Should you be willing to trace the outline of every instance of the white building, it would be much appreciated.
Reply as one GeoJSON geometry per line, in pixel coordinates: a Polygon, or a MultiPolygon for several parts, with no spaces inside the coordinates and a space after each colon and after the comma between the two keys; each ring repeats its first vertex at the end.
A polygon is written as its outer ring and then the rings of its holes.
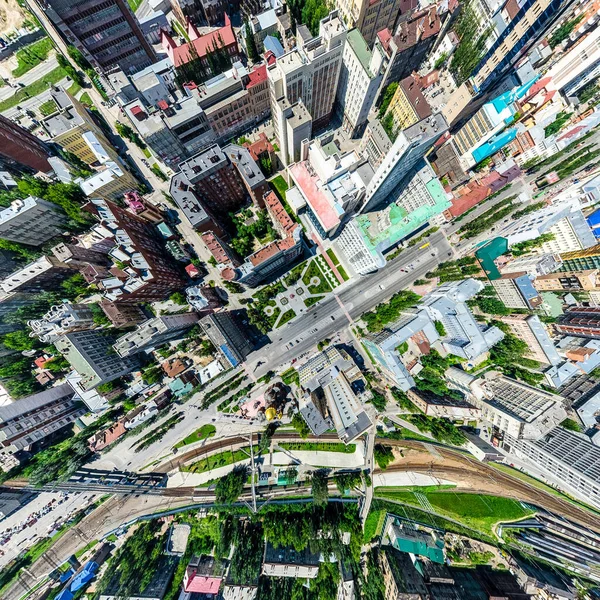
{"type": "Polygon", "coordinates": [[[379,46],[375,45],[371,52],[358,28],[349,31],[344,48],[342,66],[336,99],[343,117],[342,127],[352,137],[360,136],[364,130],[369,112],[377,96],[385,69],[384,64],[384,57],[379,50],[379,46]]]}
{"type": "Polygon", "coordinates": [[[65,303],[53,306],[41,319],[28,321],[28,325],[32,330],[30,337],[38,337],[41,342],[48,343],[52,343],[62,335],[69,332],[84,329],[94,328],[93,313],[89,305],[82,304],[65,303]]]}

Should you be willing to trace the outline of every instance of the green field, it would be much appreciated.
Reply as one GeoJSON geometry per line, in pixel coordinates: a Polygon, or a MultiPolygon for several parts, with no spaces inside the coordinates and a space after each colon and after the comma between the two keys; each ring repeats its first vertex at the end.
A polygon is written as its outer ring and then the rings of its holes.
{"type": "Polygon", "coordinates": [[[17,67],[12,71],[12,75],[16,78],[20,77],[32,69],[46,60],[53,47],[52,41],[47,36],[39,40],[20,49],[16,52],[16,56],[18,63],[17,67]]]}
{"type": "Polygon", "coordinates": [[[326,442],[283,442],[278,445],[282,448],[292,451],[320,451],[335,452],[351,454],[355,452],[356,448],[356,444],[350,444],[346,445],[342,443],[338,443],[334,442],[330,443],[326,442]]]}
{"type": "Polygon", "coordinates": [[[454,492],[436,492],[420,491],[416,492],[399,490],[392,488],[376,488],[375,495],[380,498],[394,500],[427,510],[426,503],[421,503],[415,494],[425,497],[435,513],[458,521],[469,527],[488,535],[494,536],[494,530],[497,523],[516,521],[531,516],[535,511],[524,508],[518,501],[502,497],[454,492]]]}
{"type": "Polygon", "coordinates": [[[382,509],[378,509],[376,510],[371,510],[368,515],[364,527],[364,542],[367,543],[371,542],[375,537],[381,534],[381,531],[385,522],[386,511],[382,509]]]}
{"type": "Polygon", "coordinates": [[[294,318],[296,315],[295,311],[292,309],[288,309],[281,317],[277,325],[278,328],[282,326],[294,318]]]}
{"type": "MultiPolygon", "coordinates": [[[[181,467],[181,472],[202,473],[217,468],[230,465],[244,460],[249,459],[250,446],[236,450],[228,450],[205,458],[195,462],[190,465],[185,465],[181,467]]],[[[254,452],[258,452],[259,448],[256,444],[254,447],[254,452]]]]}
{"type": "Polygon", "coordinates": [[[215,435],[216,429],[214,425],[210,424],[206,424],[201,427],[173,446],[177,448],[197,442],[206,439],[215,435]]]}

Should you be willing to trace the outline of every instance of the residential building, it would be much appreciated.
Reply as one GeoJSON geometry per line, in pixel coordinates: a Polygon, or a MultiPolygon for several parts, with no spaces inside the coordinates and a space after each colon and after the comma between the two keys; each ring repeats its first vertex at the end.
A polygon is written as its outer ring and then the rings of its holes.
{"type": "Polygon", "coordinates": [[[396,140],[376,171],[367,188],[365,202],[362,209],[363,213],[369,212],[396,200],[404,189],[402,183],[431,148],[436,141],[445,133],[447,126],[441,114],[436,114],[425,121],[421,121],[399,133],[396,140]]]}
{"type": "Polygon", "coordinates": [[[511,333],[527,344],[526,358],[537,361],[544,364],[556,365],[562,360],[555,347],[546,327],[537,315],[517,314],[513,315],[500,317],[499,320],[509,327],[511,333]]]}
{"type": "Polygon", "coordinates": [[[51,249],[53,254],[59,261],[67,264],[71,264],[80,267],[90,264],[103,266],[108,264],[109,260],[106,252],[102,252],[98,250],[94,250],[80,245],[65,243],[61,243],[51,249]]]}
{"type": "Polygon", "coordinates": [[[201,23],[205,22],[211,26],[215,26],[218,22],[222,20],[224,14],[233,7],[239,6],[239,2],[230,3],[224,0],[170,0],[170,6],[179,23],[184,24],[189,20],[194,23],[201,23]]]}
{"type": "Polygon", "coordinates": [[[53,169],[47,159],[51,156],[50,150],[46,144],[23,128],[17,125],[0,114],[0,167],[11,172],[27,172],[34,173],[39,172],[48,173],[53,169]]]}
{"type": "Polygon", "coordinates": [[[569,308],[559,319],[554,326],[559,333],[581,337],[600,339],[600,307],[590,307],[579,306],[569,308]]]}
{"type": "Polygon", "coordinates": [[[501,277],[490,281],[500,299],[508,308],[517,308],[532,309],[537,308],[544,302],[538,292],[538,288],[534,286],[533,278],[525,272],[520,272],[501,275],[501,277]]]}
{"type": "Polygon", "coordinates": [[[598,269],[590,269],[581,271],[563,271],[540,276],[535,279],[534,286],[539,291],[582,291],[597,290],[600,286],[600,279],[598,276],[598,269]]]}
{"type": "MultiPolygon", "coordinates": [[[[573,378],[582,374],[591,374],[600,364],[600,340],[590,340],[580,346],[582,339],[568,337],[560,340],[558,344],[563,351],[566,358],[562,363],[544,371],[544,376],[548,384],[556,388],[561,388],[573,378]]],[[[585,412],[581,410],[583,405],[578,401],[578,413],[583,421],[585,412]]],[[[588,425],[584,419],[584,424],[589,428],[595,426],[595,417],[594,424],[588,425]]]]}
{"type": "Polygon", "coordinates": [[[47,32],[58,45],[70,44],[76,47],[100,74],[108,73],[117,68],[129,73],[139,70],[156,61],[156,55],[150,43],[145,39],[138,22],[128,4],[120,0],[107,0],[106,4],[99,4],[93,0],[86,0],[77,3],[59,0],[31,0],[29,5],[37,16],[40,12],[47,32]]]}
{"type": "Polygon", "coordinates": [[[146,15],[138,17],[138,21],[141,31],[148,42],[153,45],[160,43],[161,34],[161,30],[170,28],[170,24],[165,13],[161,10],[154,10],[146,15]]]}
{"type": "Polygon", "coordinates": [[[302,141],[311,139],[312,127],[312,118],[301,98],[291,104],[286,98],[282,98],[275,101],[272,105],[273,122],[277,141],[280,149],[282,162],[285,167],[290,164],[300,160],[301,148],[302,141]]]}
{"type": "MultiPolygon", "coordinates": [[[[281,238],[280,240],[272,241],[250,255],[241,264],[233,262],[220,272],[224,279],[235,280],[246,285],[253,287],[284,268],[288,268],[293,261],[303,254],[304,246],[301,226],[293,221],[273,191],[269,191],[264,197],[263,202],[271,219],[275,229],[281,238]]],[[[213,256],[226,252],[224,248],[225,244],[221,241],[219,251],[213,252],[213,256]]],[[[207,238],[212,234],[204,234],[203,239],[207,238]]],[[[232,253],[227,251],[228,258],[232,253]]]]}
{"type": "Polygon", "coordinates": [[[270,192],[270,188],[259,166],[252,157],[246,148],[233,144],[229,144],[222,149],[224,153],[235,168],[238,174],[240,179],[252,201],[260,207],[264,207],[264,198],[266,194],[270,192]]]}
{"type": "Polygon", "coordinates": [[[102,330],[84,330],[67,333],[55,341],[55,346],[81,377],[78,385],[85,391],[92,389],[103,383],[111,381],[129,373],[137,367],[138,363],[135,357],[120,358],[112,348],[116,340],[114,336],[102,330]]]}
{"type": "Polygon", "coordinates": [[[266,542],[262,568],[262,574],[271,577],[291,577],[299,579],[312,579],[317,578],[320,562],[318,553],[313,553],[307,548],[302,551],[298,551],[291,547],[275,547],[270,542],[266,542]]]}
{"type": "Polygon", "coordinates": [[[379,566],[382,575],[385,588],[385,600],[397,600],[406,598],[415,599],[427,598],[429,593],[422,576],[408,553],[401,552],[392,547],[385,547],[379,554],[378,558],[379,566]]]}
{"type": "Polygon", "coordinates": [[[167,226],[164,222],[165,218],[165,214],[156,206],[150,203],[145,199],[141,197],[136,191],[124,195],[124,201],[130,212],[144,219],[160,226],[167,226]]]}
{"type": "Polygon", "coordinates": [[[103,166],[103,168],[85,179],[77,181],[85,195],[89,198],[93,199],[99,197],[108,200],[117,201],[122,199],[124,195],[137,189],[139,184],[130,172],[120,166],[120,164],[113,161],[107,161],[103,166]]]}
{"type": "Polygon", "coordinates": [[[383,127],[379,119],[372,115],[368,123],[360,145],[359,150],[363,155],[367,157],[370,164],[374,170],[377,170],[386,156],[392,148],[392,142],[383,127]]]}
{"type": "Polygon", "coordinates": [[[505,435],[501,446],[511,455],[523,461],[523,465],[535,465],[536,477],[542,471],[544,479],[570,494],[597,508],[600,508],[600,447],[593,444],[587,436],[558,427],[557,427],[538,440],[519,439],[509,435],[505,435]]]}
{"type": "Polygon", "coordinates": [[[301,160],[288,167],[288,172],[295,187],[286,193],[290,205],[296,213],[305,214],[318,233],[323,238],[334,236],[348,216],[358,209],[364,197],[367,185],[373,175],[371,167],[354,151],[342,152],[333,132],[302,144],[301,160]]]}
{"type": "Polygon", "coordinates": [[[522,256],[514,259],[500,267],[500,272],[503,274],[518,273],[523,272],[536,277],[549,274],[561,268],[562,262],[562,257],[558,254],[544,254],[540,255],[522,256]]]}
{"type": "Polygon", "coordinates": [[[554,23],[572,7],[573,1],[562,2],[558,0],[532,0],[522,6],[508,2],[493,23],[498,34],[494,41],[485,53],[474,70],[471,79],[473,88],[476,93],[481,93],[488,90],[510,72],[521,58],[540,40],[544,37],[554,23]]]}
{"type": "Polygon", "coordinates": [[[506,434],[515,439],[540,439],[550,431],[559,425],[567,416],[562,397],[515,380],[494,371],[488,371],[481,377],[473,382],[471,398],[475,404],[482,409],[482,418],[502,434],[506,434]]]}
{"type": "Polygon", "coordinates": [[[205,594],[213,596],[217,596],[224,580],[227,563],[212,556],[202,555],[202,556],[193,556],[185,571],[183,582],[183,588],[186,593],[197,594],[205,594]]]}
{"type": "Polygon", "coordinates": [[[182,337],[184,333],[197,323],[199,318],[195,312],[159,316],[148,320],[138,325],[135,330],[119,337],[113,347],[120,357],[128,357],[143,351],[148,351],[158,347],[173,339],[182,337]]]}
{"type": "MultiPolygon", "coordinates": [[[[315,128],[319,128],[328,124],[332,113],[342,62],[343,52],[347,31],[336,10],[320,21],[318,37],[313,37],[305,26],[299,25],[297,32],[297,48],[276,59],[274,63],[267,67],[269,81],[272,115],[277,116],[277,103],[285,98],[291,107],[301,98],[312,118],[315,128]]],[[[282,126],[274,126],[279,146],[283,147],[283,140],[279,137],[282,126]]]]}
{"type": "Polygon", "coordinates": [[[214,72],[208,56],[217,49],[232,62],[239,60],[241,56],[234,31],[229,17],[225,12],[224,25],[205,34],[201,34],[194,23],[186,19],[187,34],[189,41],[178,46],[169,33],[163,30],[161,40],[163,47],[176,69],[184,78],[187,74],[186,66],[193,62],[194,73],[201,71],[206,79],[219,73],[214,72]]]}
{"type": "Polygon", "coordinates": [[[277,14],[283,12],[283,6],[280,0],[266,0],[261,7],[264,9],[253,13],[247,21],[250,32],[253,37],[259,54],[268,49],[264,45],[266,36],[272,36],[278,29],[277,14]]]}
{"type": "Polygon", "coordinates": [[[418,122],[428,118],[432,113],[431,108],[428,103],[422,92],[418,81],[412,75],[399,82],[398,87],[391,100],[386,114],[391,114],[394,122],[394,126],[399,130],[403,130],[418,122]]]}
{"type": "Polygon", "coordinates": [[[240,265],[241,263],[240,259],[230,246],[221,238],[211,232],[206,232],[201,235],[202,240],[216,262],[216,263],[219,268],[236,267],[240,265]]]}
{"type": "Polygon", "coordinates": [[[0,210],[0,238],[32,246],[39,246],[52,238],[63,234],[67,221],[67,217],[60,207],[55,204],[30,196],[24,199],[13,200],[9,207],[0,210]]]}
{"type": "Polygon", "coordinates": [[[265,133],[261,131],[256,142],[246,142],[242,145],[249,150],[250,155],[255,162],[259,164],[263,161],[270,161],[273,171],[279,170],[280,166],[279,158],[272,143],[270,142],[265,133]]]}
{"type": "Polygon", "coordinates": [[[598,244],[581,250],[577,250],[569,252],[565,252],[561,254],[562,263],[557,270],[562,271],[581,271],[589,269],[596,269],[600,268],[600,244],[598,244]]]}
{"type": "Polygon", "coordinates": [[[28,325],[31,329],[31,337],[37,337],[41,342],[49,344],[54,342],[57,338],[66,333],[79,330],[93,328],[94,324],[93,313],[89,305],[85,304],[76,304],[65,302],[62,304],[52,306],[49,311],[39,319],[28,321],[28,325]]]}
{"type": "Polygon", "coordinates": [[[76,273],[75,267],[59,262],[55,257],[43,256],[42,257],[12,273],[0,282],[0,288],[4,293],[9,294],[14,292],[35,293],[39,293],[57,289],[66,278],[76,273]]]}
{"type": "Polygon", "coordinates": [[[60,430],[70,425],[87,411],[76,395],[72,387],[66,383],[0,407],[0,467],[4,461],[3,455],[11,454],[28,449],[35,451],[43,445],[46,438],[50,437],[60,430]]]}
{"type": "Polygon", "coordinates": [[[246,335],[235,320],[235,315],[228,311],[207,315],[201,318],[200,325],[212,343],[220,352],[224,358],[233,367],[235,367],[244,361],[252,350],[252,345],[246,335]]]}
{"type": "Polygon", "coordinates": [[[346,224],[338,239],[339,246],[354,270],[362,276],[385,266],[386,262],[385,255],[433,219],[442,214],[450,205],[447,195],[432,169],[426,161],[422,160],[416,166],[412,176],[404,186],[397,199],[378,211],[367,212],[353,218],[346,224]]]}
{"type": "Polygon", "coordinates": [[[478,421],[481,415],[481,409],[466,400],[459,400],[448,397],[444,397],[431,393],[414,389],[407,391],[407,395],[413,404],[426,415],[438,418],[443,418],[455,421],[478,421]]]}
{"type": "MultiPolygon", "coordinates": [[[[348,32],[343,52],[341,72],[337,90],[336,101],[342,116],[342,128],[352,137],[360,137],[366,125],[369,112],[376,99],[384,72],[384,56],[376,45],[371,51],[358,29],[353,29],[348,32]]],[[[378,4],[390,4],[385,1],[378,4]]]]}
{"type": "Polygon", "coordinates": [[[442,25],[437,6],[433,5],[421,10],[412,12],[406,20],[401,19],[395,33],[389,28],[378,30],[376,43],[380,43],[388,58],[388,65],[382,89],[388,86],[391,82],[403,80],[414,72],[419,71],[420,66],[427,58],[436,41],[442,25]]]}
{"type": "Polygon", "coordinates": [[[179,269],[170,260],[164,249],[161,239],[153,224],[109,201],[96,198],[84,207],[98,218],[106,237],[112,240],[113,248],[108,254],[116,264],[106,276],[101,272],[97,284],[107,300],[116,303],[137,303],[148,301],[162,300],[171,293],[184,287],[185,280],[179,269]]]}
{"type": "Polygon", "coordinates": [[[141,307],[135,304],[117,304],[106,299],[102,299],[99,304],[106,316],[114,327],[119,328],[124,328],[136,325],[147,319],[141,307]]]}

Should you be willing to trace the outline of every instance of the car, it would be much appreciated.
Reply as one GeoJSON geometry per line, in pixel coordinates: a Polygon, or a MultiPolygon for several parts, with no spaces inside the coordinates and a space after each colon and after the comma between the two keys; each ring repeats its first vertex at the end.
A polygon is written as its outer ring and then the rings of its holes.
{"type": "Polygon", "coordinates": [[[332,315],[330,316],[332,321],[334,321],[335,320],[335,316],[332,315]]]}

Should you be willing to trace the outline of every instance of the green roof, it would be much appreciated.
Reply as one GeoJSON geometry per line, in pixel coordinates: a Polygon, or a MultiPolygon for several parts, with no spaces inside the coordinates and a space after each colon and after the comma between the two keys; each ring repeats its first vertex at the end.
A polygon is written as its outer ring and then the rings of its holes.
{"type": "Polygon", "coordinates": [[[508,251],[508,242],[506,238],[500,237],[496,237],[475,252],[476,257],[480,260],[482,266],[490,280],[500,279],[501,275],[495,263],[495,259],[504,254],[508,251]]]}
{"type": "Polygon", "coordinates": [[[347,35],[347,41],[359,60],[364,69],[366,70],[371,78],[374,76],[369,69],[372,54],[368,47],[368,46],[360,32],[359,29],[352,29],[347,35]]]}

